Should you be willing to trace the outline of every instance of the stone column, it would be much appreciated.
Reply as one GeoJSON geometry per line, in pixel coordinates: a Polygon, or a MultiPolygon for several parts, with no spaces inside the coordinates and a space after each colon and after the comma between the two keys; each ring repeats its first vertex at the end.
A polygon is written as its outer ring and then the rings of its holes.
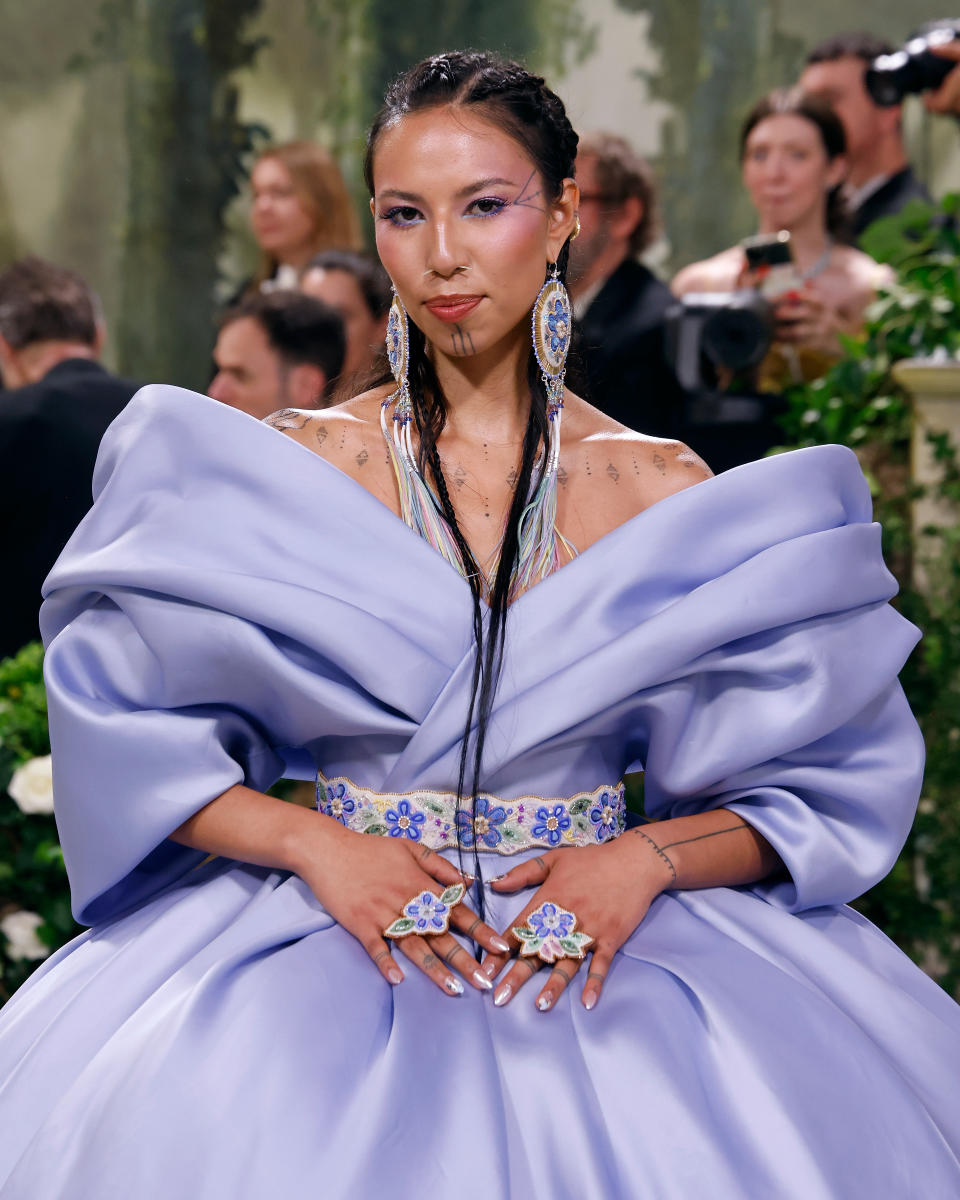
{"type": "MultiPolygon", "coordinates": [[[[914,483],[928,488],[931,494],[920,497],[913,504],[913,524],[917,552],[914,563],[922,562],[924,550],[933,551],[932,539],[924,538],[921,531],[926,527],[955,525],[960,518],[956,505],[937,499],[932,493],[942,474],[926,436],[930,433],[947,433],[954,445],[960,449],[960,362],[948,359],[928,358],[903,360],[893,366],[892,375],[911,395],[913,403],[913,421],[911,443],[911,476],[914,483]]],[[[915,580],[922,588],[924,581],[922,567],[915,566],[915,580]]]]}

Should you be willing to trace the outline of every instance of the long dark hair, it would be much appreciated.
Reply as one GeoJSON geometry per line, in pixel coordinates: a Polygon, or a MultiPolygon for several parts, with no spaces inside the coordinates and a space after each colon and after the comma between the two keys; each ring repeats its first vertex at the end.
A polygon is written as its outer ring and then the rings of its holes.
{"type": "MultiPolygon", "coordinates": [[[[739,142],[739,155],[741,164],[745,156],[748,138],[756,126],[769,117],[781,115],[791,115],[800,117],[815,125],[829,162],[846,153],[846,139],[842,123],[827,100],[819,96],[794,88],[773,90],[759,100],[750,111],[741,126],[739,142]]],[[[842,185],[836,185],[827,192],[826,225],[828,232],[836,238],[846,240],[848,233],[848,214],[842,194],[842,185]]]]}
{"type": "MultiPolygon", "coordinates": [[[[460,551],[472,596],[475,651],[471,696],[462,741],[457,790],[458,806],[464,797],[468,766],[472,765],[470,795],[478,794],[487,728],[502,664],[511,580],[519,549],[519,522],[532,487],[539,446],[547,444],[546,391],[531,348],[527,374],[531,400],[520,465],[506,524],[496,575],[489,593],[487,622],[482,608],[483,575],[460,529],[436,446],[446,420],[446,401],[420,330],[410,322],[409,386],[419,439],[418,465],[422,475],[432,474],[442,511],[460,551]]],[[[368,134],[363,173],[370,193],[374,195],[373,165],[378,139],[383,131],[409,113],[442,106],[468,106],[522,145],[540,174],[548,202],[561,196],[564,180],[573,177],[578,138],[559,98],[536,76],[517,63],[485,53],[454,51],[427,58],[400,76],[391,86],[368,134]]],[[[570,242],[565,243],[556,263],[560,277],[565,278],[570,242]]],[[[475,873],[480,876],[479,854],[474,840],[475,873]]],[[[479,907],[483,914],[483,896],[480,888],[479,907]]]]}

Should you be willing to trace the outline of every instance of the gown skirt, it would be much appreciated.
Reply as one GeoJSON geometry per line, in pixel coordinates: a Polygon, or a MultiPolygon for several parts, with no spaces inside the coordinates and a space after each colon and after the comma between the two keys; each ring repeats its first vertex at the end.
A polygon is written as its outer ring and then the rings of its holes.
{"type": "MultiPolygon", "coordinates": [[[[49,578],[43,618],[57,816],[77,917],[90,928],[42,965],[0,1012],[0,1200],[113,1200],[122,1197],[264,1200],[287,1196],[566,1200],[956,1200],[960,1195],[960,1008],[848,903],[888,872],[909,830],[920,788],[923,745],[896,678],[918,635],[888,604],[896,587],[883,565],[868,492],[852,453],[821,447],[747,465],[666,499],[619,528],[517,600],[509,616],[507,653],[490,727],[483,811],[509,810],[518,842],[508,848],[507,823],[489,833],[480,856],[483,881],[542,851],[519,804],[530,795],[558,804],[643,768],[646,816],[652,821],[725,806],[755,826],[781,855],[784,872],[752,887],[663,892],[616,956],[598,1006],[582,1008],[582,973],[547,1014],[535,1009],[535,983],[498,1009],[487,991],[447,996],[399,954],[407,979],[393,988],[297,876],[191,852],[167,836],[208,801],[239,781],[264,789],[282,774],[343,778],[395,805],[454,789],[472,667],[470,595],[462,578],[365,490],[299,445],[243,414],[172,387],[142,390],[106,436],[95,479],[96,502],[49,578]]],[[[372,831],[431,839],[456,863],[450,831],[424,802],[421,820],[372,831]]],[[[497,895],[483,882],[488,923],[506,930],[531,894],[497,895]]],[[[582,811],[565,842],[572,854],[594,828],[582,811]]],[[[330,808],[345,823],[360,821],[361,802],[330,808]]]]}

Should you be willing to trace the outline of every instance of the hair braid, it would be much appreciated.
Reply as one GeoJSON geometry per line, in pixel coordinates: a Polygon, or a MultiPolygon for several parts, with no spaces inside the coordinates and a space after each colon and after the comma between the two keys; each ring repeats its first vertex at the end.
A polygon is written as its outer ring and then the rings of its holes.
{"type": "MultiPolygon", "coordinates": [[[[446,421],[446,398],[426,351],[425,336],[411,322],[409,372],[412,407],[419,439],[418,466],[422,475],[432,474],[440,507],[460,553],[471,592],[475,646],[473,680],[460,753],[456,804],[479,791],[487,731],[503,660],[509,599],[519,550],[520,520],[535,484],[539,485],[545,467],[548,430],[546,389],[531,348],[527,372],[530,406],[516,481],[506,520],[495,578],[488,585],[488,610],[485,617],[482,601],[485,579],[460,527],[436,447],[446,421]],[[469,794],[465,792],[468,764],[472,766],[469,794]],[[542,445],[544,458],[537,475],[537,453],[542,445]]],[[[516,141],[529,157],[542,181],[545,197],[554,202],[562,193],[564,180],[574,175],[578,139],[560,99],[547,86],[543,78],[514,63],[483,52],[455,51],[426,58],[394,81],[368,134],[363,176],[374,196],[374,156],[381,132],[407,114],[441,106],[469,107],[516,141]]],[[[569,253],[568,241],[557,256],[558,277],[565,278],[569,253]]],[[[475,837],[473,843],[477,877],[482,878],[475,837]]],[[[478,912],[484,915],[483,888],[478,893],[478,912]]]]}

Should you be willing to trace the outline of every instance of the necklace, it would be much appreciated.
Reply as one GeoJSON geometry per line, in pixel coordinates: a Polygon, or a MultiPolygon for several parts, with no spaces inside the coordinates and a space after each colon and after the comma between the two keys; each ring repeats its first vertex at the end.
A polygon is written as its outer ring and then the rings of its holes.
{"type": "MultiPolygon", "coordinates": [[[[466,579],[468,575],[463,558],[436,491],[418,469],[411,438],[412,404],[399,388],[381,405],[381,427],[398,485],[401,515],[405,523],[422,537],[466,579]],[[393,404],[392,435],[388,427],[387,409],[393,404]]],[[[537,465],[543,465],[531,496],[520,517],[518,555],[512,571],[508,598],[511,602],[531,586],[558,568],[567,557],[573,558],[578,551],[556,528],[557,480],[562,402],[548,407],[547,447],[541,449],[537,465]]],[[[502,534],[487,571],[480,574],[481,594],[489,600],[491,579],[496,577],[504,540],[502,534]]]]}
{"type": "Polygon", "coordinates": [[[829,235],[826,240],[826,244],[824,249],[820,255],[810,267],[803,271],[798,272],[800,278],[803,282],[807,282],[816,278],[828,267],[834,245],[834,240],[829,235]]]}

